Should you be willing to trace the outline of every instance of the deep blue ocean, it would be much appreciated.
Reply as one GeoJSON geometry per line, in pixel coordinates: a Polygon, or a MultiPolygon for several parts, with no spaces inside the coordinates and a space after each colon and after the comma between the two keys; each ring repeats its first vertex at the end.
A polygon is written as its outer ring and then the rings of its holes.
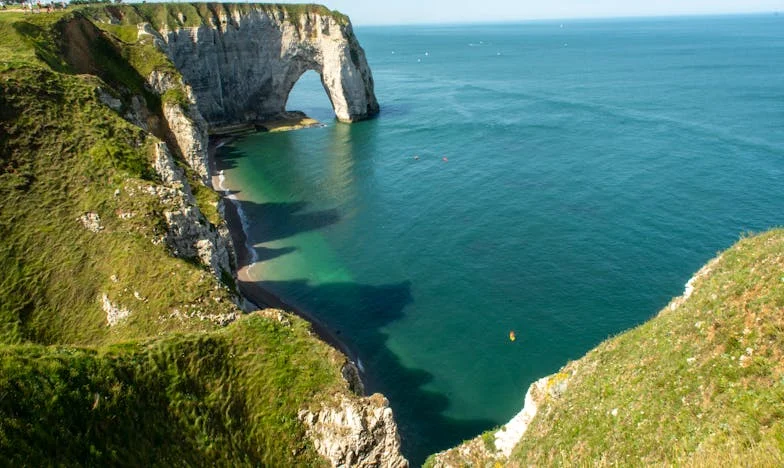
{"type": "Polygon", "coordinates": [[[746,234],[784,225],[784,15],[533,22],[514,24],[355,28],[372,68],[382,113],[377,119],[350,125],[336,123],[316,72],[305,74],[292,92],[288,108],[302,110],[325,123],[323,127],[285,133],[252,135],[221,148],[218,164],[226,173],[225,187],[236,192],[258,262],[251,270],[260,283],[292,305],[316,315],[359,357],[369,389],[387,395],[400,426],[405,453],[414,462],[507,421],[521,408],[528,384],[582,355],[603,340],[652,318],[705,262],[746,234]]]}

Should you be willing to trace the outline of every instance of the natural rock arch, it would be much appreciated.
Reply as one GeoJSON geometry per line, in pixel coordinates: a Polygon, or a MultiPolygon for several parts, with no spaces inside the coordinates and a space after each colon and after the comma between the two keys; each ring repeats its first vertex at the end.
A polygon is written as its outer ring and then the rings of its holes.
{"type": "Polygon", "coordinates": [[[317,120],[328,119],[334,115],[334,110],[326,88],[322,80],[322,76],[313,70],[306,70],[298,79],[289,93],[285,104],[286,112],[305,112],[308,116],[317,120]],[[310,115],[311,111],[315,115],[310,115]]]}
{"type": "Polygon", "coordinates": [[[212,127],[264,120],[284,112],[287,99],[294,85],[307,70],[314,70],[319,74],[336,116],[341,121],[353,122],[374,116],[380,110],[375,96],[373,79],[364,54],[353,32],[350,22],[344,17],[318,10],[292,15],[286,10],[272,11],[262,8],[251,9],[241,13],[227,9],[215,10],[213,16],[204,19],[201,25],[160,31],[167,53],[195,93],[200,112],[212,127]]]}

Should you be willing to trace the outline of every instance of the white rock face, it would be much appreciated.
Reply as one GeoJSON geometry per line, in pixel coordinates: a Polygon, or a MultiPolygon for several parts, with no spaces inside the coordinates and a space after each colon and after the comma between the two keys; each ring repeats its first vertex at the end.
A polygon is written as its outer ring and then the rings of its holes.
{"type": "Polygon", "coordinates": [[[199,175],[206,186],[211,187],[211,179],[209,175],[207,152],[208,142],[207,124],[199,113],[184,108],[178,104],[165,103],[163,107],[164,116],[176,140],[183,158],[199,175]]]}
{"type": "Polygon", "coordinates": [[[100,217],[98,213],[92,212],[88,212],[77,218],[83,225],[89,231],[97,233],[103,230],[104,226],[102,225],[100,217]]]}
{"type": "MultiPolygon", "coordinates": [[[[305,71],[314,70],[319,73],[338,120],[349,122],[368,118],[378,113],[379,107],[374,92],[373,78],[364,54],[348,21],[340,21],[333,16],[310,13],[291,18],[281,10],[277,14],[251,5],[245,12],[221,10],[206,18],[201,26],[159,31],[164,50],[192,89],[201,114],[212,127],[252,122],[272,117],[284,111],[290,90],[305,71]]],[[[150,28],[141,28],[144,34],[150,33],[150,28]]]]}
{"type": "Polygon", "coordinates": [[[515,446],[521,441],[542,404],[549,400],[560,398],[567,389],[571,374],[566,372],[559,373],[542,378],[531,384],[526,392],[523,409],[499,430],[491,434],[490,443],[483,435],[470,440],[454,448],[436,454],[432,461],[432,467],[437,468],[472,466],[501,466],[506,464],[515,446]]]}
{"type": "Polygon", "coordinates": [[[164,182],[165,186],[154,186],[149,188],[161,201],[166,208],[163,213],[167,224],[166,243],[176,256],[190,258],[198,258],[202,264],[209,267],[213,274],[220,279],[222,271],[232,272],[230,260],[231,247],[228,235],[224,236],[220,230],[215,228],[207,222],[196,205],[188,181],[184,178],[183,171],[175,163],[165,143],[160,142],[156,146],[154,168],[164,182]]]}
{"type": "Polygon", "coordinates": [[[708,276],[713,270],[722,257],[722,254],[710,261],[694,274],[686,283],[684,289],[684,293],[680,296],[673,299],[670,303],[667,308],[663,309],[662,313],[667,310],[674,311],[692,295],[694,291],[696,282],[708,276]]]}
{"type": "Polygon", "coordinates": [[[181,81],[178,77],[166,72],[153,71],[146,80],[150,86],[157,94],[162,95],[169,91],[174,89],[183,91],[187,100],[187,104],[164,102],[163,107],[163,114],[169,129],[176,142],[182,156],[191,168],[197,172],[206,186],[211,187],[211,181],[209,176],[208,155],[208,125],[197,108],[192,89],[181,81]]]}
{"type": "Polygon", "coordinates": [[[168,148],[165,143],[161,142],[156,144],[155,157],[153,167],[166,185],[173,185],[180,182],[184,179],[184,175],[182,169],[177,166],[168,148]]]}
{"type": "Polygon", "coordinates": [[[351,398],[345,395],[337,395],[338,403],[315,412],[303,411],[298,415],[308,428],[308,435],[313,440],[317,452],[328,460],[335,467],[408,467],[408,462],[400,453],[400,442],[393,416],[387,400],[381,394],[375,394],[369,397],[351,398]]]}
{"type": "Polygon", "coordinates": [[[504,426],[494,434],[496,450],[502,453],[505,457],[509,457],[514,447],[520,440],[538,411],[538,402],[534,395],[540,395],[545,394],[550,376],[539,379],[529,387],[525,397],[523,409],[504,426]]]}
{"type": "Polygon", "coordinates": [[[130,310],[119,306],[112,303],[108,296],[106,294],[102,294],[101,301],[103,309],[107,316],[107,323],[111,326],[115,326],[130,315],[130,310]]]}

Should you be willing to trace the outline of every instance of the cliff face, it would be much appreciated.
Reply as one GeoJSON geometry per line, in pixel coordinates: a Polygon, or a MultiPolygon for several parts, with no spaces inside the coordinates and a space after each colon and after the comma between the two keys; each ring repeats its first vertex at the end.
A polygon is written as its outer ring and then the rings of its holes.
{"type": "MultiPolygon", "coordinates": [[[[290,92],[301,75],[310,69],[318,72],[339,120],[349,122],[365,119],[378,113],[379,107],[375,97],[373,79],[364,54],[347,18],[316,10],[293,16],[286,9],[276,10],[254,5],[241,10],[234,8],[213,9],[195,26],[162,27],[158,32],[164,49],[195,94],[202,115],[212,127],[262,120],[283,112],[290,92]]],[[[181,14],[179,19],[188,22],[181,14]]]]}
{"type": "MultiPolygon", "coordinates": [[[[298,17],[278,16],[261,9],[253,9],[240,14],[216,14],[199,26],[156,32],[147,24],[139,26],[139,37],[153,36],[157,47],[173,61],[183,80],[174,73],[154,70],[146,79],[148,86],[158,95],[181,90],[186,102],[163,102],[163,116],[173,140],[183,158],[206,185],[210,184],[207,149],[208,127],[256,121],[284,112],[289,93],[298,79],[305,71],[313,69],[320,73],[338,119],[352,122],[378,113],[371,75],[362,50],[352,32],[349,22],[340,22],[335,17],[311,12],[298,17]]],[[[384,396],[359,397],[336,394],[337,404],[324,406],[318,411],[302,410],[299,415],[318,453],[335,466],[362,466],[407,467],[408,463],[400,453],[400,440],[391,410],[384,396]]],[[[187,181],[174,163],[165,144],[161,143],[157,148],[154,168],[161,178],[185,200],[176,210],[165,212],[168,228],[167,243],[176,255],[197,258],[220,278],[222,272],[228,271],[232,246],[227,232],[212,231],[202,222],[187,181]]],[[[362,387],[344,376],[351,387],[362,387]]],[[[275,320],[285,321],[279,313],[275,320]]],[[[224,318],[229,323],[237,317],[224,318]]]]}
{"type": "Polygon", "coordinates": [[[270,309],[246,316],[242,312],[253,307],[237,295],[233,275],[236,263],[219,196],[210,187],[207,137],[211,126],[254,121],[282,108],[293,82],[277,79],[319,65],[342,120],[366,118],[377,111],[370,73],[346,18],[317,6],[152,4],[80,8],[48,15],[0,16],[0,207],[0,277],[0,367],[14,371],[0,372],[0,392],[13,396],[0,402],[0,432],[13,435],[0,441],[1,457],[15,464],[52,464],[51,444],[62,448],[56,458],[90,464],[191,464],[295,466],[338,465],[405,466],[392,413],[382,396],[363,397],[356,369],[345,364],[346,357],[315,338],[305,321],[270,309]],[[213,34],[216,47],[202,57],[201,41],[192,41],[193,63],[176,43],[193,33],[197,37],[213,34]],[[269,79],[253,100],[243,93],[257,84],[248,70],[257,68],[269,79]],[[258,49],[278,46],[277,63],[258,63],[258,49]],[[226,53],[241,54],[246,40],[257,48],[233,66],[226,53]],[[213,89],[193,74],[199,71],[229,84],[213,89]],[[115,423],[113,437],[99,428],[115,423]]]}
{"type": "MultiPolygon", "coordinates": [[[[339,22],[335,17],[311,12],[298,17],[276,16],[267,11],[254,9],[242,14],[215,14],[207,24],[170,31],[164,28],[159,35],[147,24],[139,26],[139,37],[154,36],[156,46],[172,60],[183,79],[170,72],[153,71],[146,78],[148,86],[159,96],[179,89],[185,96],[185,102],[163,102],[163,117],[180,154],[205,185],[210,185],[207,149],[208,127],[250,122],[274,116],[284,111],[288,95],[299,77],[307,70],[317,70],[321,75],[338,119],[352,122],[378,113],[371,74],[362,51],[347,22],[339,22]]],[[[336,394],[337,403],[323,406],[319,411],[303,410],[298,414],[318,452],[334,466],[407,467],[409,462],[400,454],[400,439],[388,401],[380,393],[367,398],[336,394]]],[[[222,272],[230,271],[230,258],[233,248],[227,232],[211,230],[201,219],[187,181],[174,163],[166,144],[157,145],[154,168],[162,180],[184,200],[175,210],[165,212],[168,228],[167,243],[176,255],[191,258],[196,257],[219,278],[222,272]]],[[[356,383],[344,375],[350,387],[356,387],[361,394],[361,382],[356,383]]],[[[227,323],[237,318],[233,316],[217,318],[227,323]]],[[[272,320],[285,321],[279,313],[272,320]]]]}
{"type": "Polygon", "coordinates": [[[380,394],[375,394],[369,397],[358,399],[337,395],[338,402],[316,411],[300,411],[299,418],[307,427],[307,434],[313,441],[317,452],[329,461],[334,466],[405,468],[409,466],[407,461],[400,453],[400,442],[392,412],[387,400],[380,394]]]}

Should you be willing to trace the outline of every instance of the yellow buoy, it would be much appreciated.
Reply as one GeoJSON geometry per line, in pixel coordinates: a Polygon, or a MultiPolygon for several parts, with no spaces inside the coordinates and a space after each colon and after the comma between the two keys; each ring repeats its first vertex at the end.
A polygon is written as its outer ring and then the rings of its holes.
{"type": "Polygon", "coordinates": [[[509,337],[510,341],[514,341],[516,340],[516,336],[514,331],[510,331],[509,333],[509,337]]]}

